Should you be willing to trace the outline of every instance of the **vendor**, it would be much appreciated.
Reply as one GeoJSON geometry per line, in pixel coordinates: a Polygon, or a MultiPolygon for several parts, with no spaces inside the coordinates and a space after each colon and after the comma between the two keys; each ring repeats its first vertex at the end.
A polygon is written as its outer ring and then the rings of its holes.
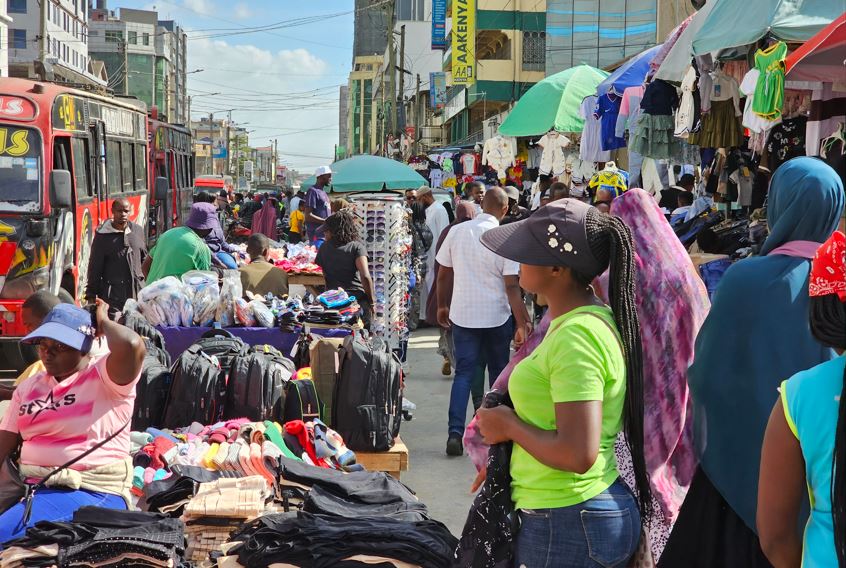
{"type": "Polygon", "coordinates": [[[316,169],[315,173],[316,183],[308,191],[305,198],[305,225],[309,243],[314,243],[325,238],[325,236],[322,231],[322,227],[326,219],[330,214],[330,203],[329,198],[326,192],[331,183],[332,175],[332,171],[330,167],[326,166],[321,166],[316,169]]]}
{"type": "Polygon", "coordinates": [[[203,239],[211,233],[217,220],[214,206],[208,203],[194,203],[185,226],[172,228],[161,235],[145,260],[142,268],[148,284],[167,276],[179,276],[191,270],[209,270],[211,266],[211,251],[203,239]]]}
{"type": "Polygon", "coordinates": [[[361,308],[363,322],[369,327],[372,316],[375,293],[373,281],[369,269],[366,248],[360,237],[353,215],[348,208],[328,217],[323,228],[326,240],[318,250],[315,261],[323,270],[327,290],[342,288],[351,296],[355,296],[361,308]]]}
{"type": "Polygon", "coordinates": [[[69,461],[78,460],[66,469],[52,476],[47,487],[39,489],[32,498],[29,518],[24,523],[25,503],[17,503],[0,515],[0,543],[22,536],[28,528],[40,521],[70,522],[75,511],[83,506],[128,509],[133,469],[129,454],[130,423],[135,397],[135,386],[139,378],[146,351],[141,337],[126,327],[109,320],[107,303],[97,298],[96,328],[88,311],[69,304],[56,305],[36,330],[25,337],[22,342],[36,344],[45,370],[27,379],[16,388],[8,411],[0,422],[0,461],[4,461],[20,443],[20,475],[27,480],[41,479],[69,461]],[[104,356],[92,356],[90,352],[95,339],[95,333],[106,337],[111,353],[104,356]]]}
{"type": "Polygon", "coordinates": [[[244,291],[264,296],[269,293],[280,298],[288,294],[288,277],[286,272],[268,261],[268,254],[270,246],[270,241],[265,235],[258,233],[250,236],[247,242],[247,252],[251,259],[250,263],[241,267],[239,271],[244,291]]]}

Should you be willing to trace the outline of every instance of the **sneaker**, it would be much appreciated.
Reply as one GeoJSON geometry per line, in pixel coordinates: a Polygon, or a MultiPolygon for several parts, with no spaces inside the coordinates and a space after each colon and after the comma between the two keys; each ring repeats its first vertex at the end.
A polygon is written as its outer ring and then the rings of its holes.
{"type": "Polygon", "coordinates": [[[450,376],[452,371],[450,361],[445,359],[442,365],[442,370],[441,368],[442,375],[446,376],[450,376]]]}
{"type": "Polygon", "coordinates": [[[452,456],[463,456],[463,448],[462,437],[457,434],[450,434],[447,441],[446,450],[447,455],[452,456]]]}

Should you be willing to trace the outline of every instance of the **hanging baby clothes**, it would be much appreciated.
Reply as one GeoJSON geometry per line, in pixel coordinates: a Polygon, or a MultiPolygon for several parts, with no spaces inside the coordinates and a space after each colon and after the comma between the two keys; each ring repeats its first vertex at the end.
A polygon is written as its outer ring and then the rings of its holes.
{"type": "Polygon", "coordinates": [[[781,117],[784,95],[785,67],[784,61],[787,54],[787,45],[780,41],[763,50],[759,49],[755,54],[755,67],[760,73],[755,91],[753,110],[756,114],[768,119],[775,119],[781,117]]]}
{"type": "Polygon", "coordinates": [[[759,154],[762,152],[770,129],[781,121],[781,119],[769,120],[752,111],[757,83],[760,73],[758,69],[754,68],[748,71],[744,77],[740,85],[740,91],[746,98],[743,114],[742,125],[749,129],[750,134],[748,146],[750,150],[759,154]]]}
{"type": "Polygon", "coordinates": [[[717,70],[710,75],[713,83],[710,95],[711,109],[702,119],[702,126],[700,132],[692,134],[688,137],[689,142],[703,147],[720,148],[729,148],[741,145],[743,141],[743,136],[740,118],[742,114],[739,105],[739,86],[734,79],[717,70]]]}
{"type": "MultiPolygon", "coordinates": [[[[632,131],[641,113],[640,104],[644,93],[645,87],[641,85],[639,86],[629,87],[624,90],[615,129],[616,136],[624,139],[626,131],[632,131]]],[[[633,150],[630,145],[627,147],[628,155],[628,164],[630,175],[630,183],[636,187],[640,183],[643,158],[640,154],[633,150]]]]}
{"type": "Polygon", "coordinates": [[[687,138],[693,130],[695,123],[695,114],[694,91],[696,89],[697,79],[696,70],[692,65],[688,70],[681,84],[681,88],[682,94],[678,110],[676,114],[674,135],[679,138],[687,138]]]}
{"type": "Polygon", "coordinates": [[[566,161],[564,149],[570,144],[570,140],[557,132],[552,131],[544,135],[538,142],[538,146],[542,147],[542,154],[539,169],[539,173],[545,175],[559,175],[565,171],[566,161]]]}
{"type": "Polygon", "coordinates": [[[698,88],[700,95],[700,109],[703,114],[709,112],[711,106],[710,97],[712,90],[712,79],[711,74],[714,69],[713,59],[709,53],[694,57],[699,74],[698,88]]]}
{"type": "Polygon", "coordinates": [[[588,186],[593,192],[595,202],[598,197],[596,192],[600,189],[604,189],[610,191],[612,195],[612,199],[618,197],[628,189],[629,174],[624,170],[618,169],[612,163],[611,165],[593,175],[590,180],[588,186]]]}
{"type": "Polygon", "coordinates": [[[679,102],[677,91],[674,86],[662,80],[655,80],[646,87],[641,104],[642,113],[639,118],[630,141],[631,148],[643,156],[658,159],[668,159],[673,155],[678,153],[678,140],[673,136],[674,126],[673,113],[679,102]]]}
{"type": "Polygon", "coordinates": [[[616,135],[616,124],[621,104],[621,99],[609,91],[609,92],[603,95],[599,96],[594,109],[594,117],[600,119],[600,134],[601,132],[600,145],[603,150],[608,151],[627,146],[625,139],[616,135]]]}
{"type": "Polygon", "coordinates": [[[601,147],[601,125],[599,120],[594,116],[593,112],[597,102],[597,97],[592,95],[584,99],[580,107],[580,116],[585,120],[585,124],[581,139],[580,150],[580,156],[582,160],[593,162],[606,162],[611,159],[609,151],[603,151],[601,147]]]}
{"type": "Polygon", "coordinates": [[[460,160],[461,170],[464,175],[475,175],[479,173],[479,161],[478,156],[474,153],[469,152],[461,155],[460,160]]]}
{"type": "Polygon", "coordinates": [[[482,153],[482,165],[488,165],[496,171],[499,179],[505,179],[507,176],[507,169],[515,163],[514,146],[512,140],[499,135],[497,135],[485,141],[482,153]]]}
{"type": "Polygon", "coordinates": [[[779,124],[772,128],[761,162],[765,166],[773,172],[782,164],[792,158],[806,154],[805,147],[805,141],[807,117],[799,116],[791,119],[785,119],[779,124]]]}

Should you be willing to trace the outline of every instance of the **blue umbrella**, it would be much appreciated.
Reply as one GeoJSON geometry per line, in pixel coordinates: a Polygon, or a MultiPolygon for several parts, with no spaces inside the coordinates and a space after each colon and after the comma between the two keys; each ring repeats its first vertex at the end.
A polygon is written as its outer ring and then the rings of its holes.
{"type": "Polygon", "coordinates": [[[650,63],[663,45],[659,44],[632,57],[599,84],[597,88],[597,94],[601,96],[610,90],[621,97],[626,88],[642,85],[650,69],[650,63]]]}

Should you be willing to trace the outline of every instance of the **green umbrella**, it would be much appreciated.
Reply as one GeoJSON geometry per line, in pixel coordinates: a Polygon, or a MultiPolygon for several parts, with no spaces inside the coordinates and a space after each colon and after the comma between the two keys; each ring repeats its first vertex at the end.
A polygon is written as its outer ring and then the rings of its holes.
{"type": "Polygon", "coordinates": [[[498,132],[507,136],[534,136],[541,135],[552,129],[563,132],[581,132],[584,127],[584,119],[579,116],[580,105],[585,97],[595,94],[597,86],[610,74],[585,64],[581,64],[548,77],[531,87],[517,102],[500,127],[498,132]]]}
{"type": "MultiPolygon", "coordinates": [[[[427,183],[425,178],[404,163],[383,157],[368,155],[359,155],[333,163],[331,167],[333,172],[330,190],[336,192],[379,191],[383,189],[394,190],[415,189],[427,183]]],[[[314,185],[316,179],[312,176],[301,183],[302,188],[307,189],[314,185]]]]}

